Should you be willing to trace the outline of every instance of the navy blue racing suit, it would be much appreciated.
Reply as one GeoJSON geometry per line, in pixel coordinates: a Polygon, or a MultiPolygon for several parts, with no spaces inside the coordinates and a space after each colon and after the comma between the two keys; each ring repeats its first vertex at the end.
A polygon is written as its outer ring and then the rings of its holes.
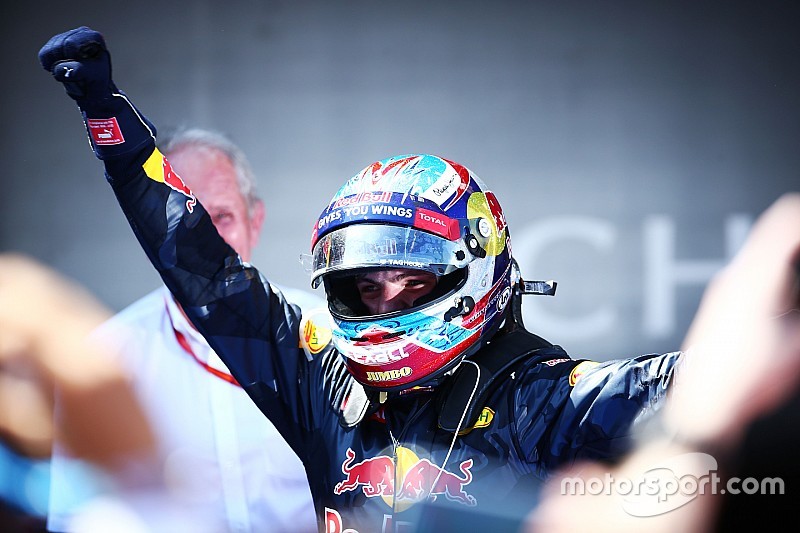
{"type": "Polygon", "coordinates": [[[218,234],[204,208],[178,180],[152,141],[129,155],[105,159],[107,177],[139,241],[171,291],[247,393],[285,438],[305,464],[321,531],[413,531],[437,506],[456,509],[500,523],[517,520],[536,505],[536,491],[550,473],[579,459],[615,459],[626,449],[631,425],[639,414],[657,408],[664,399],[679,353],[597,363],[572,359],[558,345],[539,349],[539,357],[525,360],[502,377],[484,403],[478,421],[456,434],[439,428],[435,392],[424,388],[405,394],[394,394],[352,420],[346,416],[347,410],[363,404],[364,391],[347,372],[340,355],[327,342],[325,322],[301,317],[298,308],[285,300],[254,267],[242,261],[218,234]]]}

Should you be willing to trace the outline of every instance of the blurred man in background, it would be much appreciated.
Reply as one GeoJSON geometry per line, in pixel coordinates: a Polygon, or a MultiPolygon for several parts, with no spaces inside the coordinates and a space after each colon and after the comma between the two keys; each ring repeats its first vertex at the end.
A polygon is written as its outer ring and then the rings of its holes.
{"type": "MultiPolygon", "coordinates": [[[[308,531],[317,529],[304,466],[270,423],[247,396],[205,340],[190,323],[166,287],[162,286],[122,311],[99,329],[98,334],[117,345],[153,425],[163,459],[163,474],[176,498],[209,510],[220,531],[308,531]],[[181,479],[170,485],[171,478],[181,479]]],[[[242,151],[223,135],[208,130],[186,129],[164,138],[160,148],[169,156],[174,169],[208,209],[218,231],[246,262],[250,260],[265,218],[265,206],[257,194],[252,170],[242,151]]],[[[86,495],[85,479],[57,446],[52,461],[51,499],[48,526],[52,531],[67,531],[78,504],[86,495]]],[[[310,293],[281,287],[288,300],[304,309],[325,305],[310,293]]]]}

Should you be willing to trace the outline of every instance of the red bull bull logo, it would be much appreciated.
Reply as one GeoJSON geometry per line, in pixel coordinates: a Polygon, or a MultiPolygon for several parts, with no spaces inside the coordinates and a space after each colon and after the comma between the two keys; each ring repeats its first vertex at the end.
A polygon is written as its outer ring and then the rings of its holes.
{"type": "Polygon", "coordinates": [[[148,177],[153,180],[165,184],[173,190],[187,197],[186,206],[188,212],[192,213],[197,202],[196,198],[192,192],[185,184],[176,172],[172,168],[169,162],[158,149],[155,149],[143,166],[143,169],[148,177]]]}
{"type": "Polygon", "coordinates": [[[347,477],[335,486],[334,493],[339,495],[345,492],[356,490],[361,487],[364,494],[368,497],[394,495],[394,464],[392,458],[388,456],[378,456],[364,460],[354,464],[355,452],[349,448],[346,452],[347,457],[342,465],[342,471],[347,477]]]}
{"type": "Polygon", "coordinates": [[[398,500],[409,500],[415,503],[429,499],[434,502],[438,496],[442,495],[448,499],[469,506],[475,506],[477,502],[474,497],[465,491],[464,487],[472,482],[471,470],[473,463],[472,459],[465,460],[459,466],[461,476],[443,469],[426,459],[422,459],[405,474],[399,493],[397,495],[398,500]]]}
{"type": "Polygon", "coordinates": [[[469,458],[458,465],[458,473],[451,472],[426,459],[419,459],[409,448],[399,447],[396,452],[398,465],[396,469],[394,461],[389,455],[381,455],[355,462],[356,454],[349,447],[341,469],[346,478],[335,485],[334,493],[339,495],[345,492],[361,490],[366,497],[381,497],[387,505],[399,512],[413,505],[427,500],[434,501],[440,496],[452,501],[468,506],[478,505],[475,497],[468,493],[466,489],[473,479],[471,471],[473,460],[469,458]]]}

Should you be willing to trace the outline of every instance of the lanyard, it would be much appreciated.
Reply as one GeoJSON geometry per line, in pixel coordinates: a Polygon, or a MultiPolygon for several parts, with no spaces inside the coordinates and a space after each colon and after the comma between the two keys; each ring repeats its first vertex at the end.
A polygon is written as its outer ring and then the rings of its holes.
{"type": "Polygon", "coordinates": [[[200,359],[193,351],[186,336],[176,328],[170,310],[169,305],[165,302],[167,306],[167,311],[174,334],[178,343],[186,353],[190,355],[200,366],[213,375],[223,380],[236,386],[240,386],[234,377],[229,374],[212,367],[200,359]]]}

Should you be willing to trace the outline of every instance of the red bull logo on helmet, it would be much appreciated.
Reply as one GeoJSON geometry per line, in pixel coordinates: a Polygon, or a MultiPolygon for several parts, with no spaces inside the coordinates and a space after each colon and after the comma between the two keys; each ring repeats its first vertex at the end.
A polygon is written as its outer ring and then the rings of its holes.
{"type": "Polygon", "coordinates": [[[381,497],[386,504],[399,512],[407,509],[413,505],[427,500],[434,501],[439,497],[468,506],[478,505],[475,497],[466,490],[473,478],[472,473],[473,459],[463,460],[458,466],[457,472],[452,472],[435,464],[426,458],[420,459],[410,448],[398,447],[396,451],[397,467],[391,455],[379,455],[356,462],[356,453],[350,448],[346,451],[346,457],[342,464],[342,472],[346,477],[334,487],[334,493],[340,495],[345,492],[361,490],[366,497],[381,497]]]}
{"type": "Polygon", "coordinates": [[[153,180],[165,184],[173,190],[187,197],[186,206],[188,212],[192,213],[197,202],[196,198],[190,189],[185,184],[176,172],[172,168],[169,162],[158,149],[155,149],[143,166],[143,169],[148,177],[153,180]]]}

